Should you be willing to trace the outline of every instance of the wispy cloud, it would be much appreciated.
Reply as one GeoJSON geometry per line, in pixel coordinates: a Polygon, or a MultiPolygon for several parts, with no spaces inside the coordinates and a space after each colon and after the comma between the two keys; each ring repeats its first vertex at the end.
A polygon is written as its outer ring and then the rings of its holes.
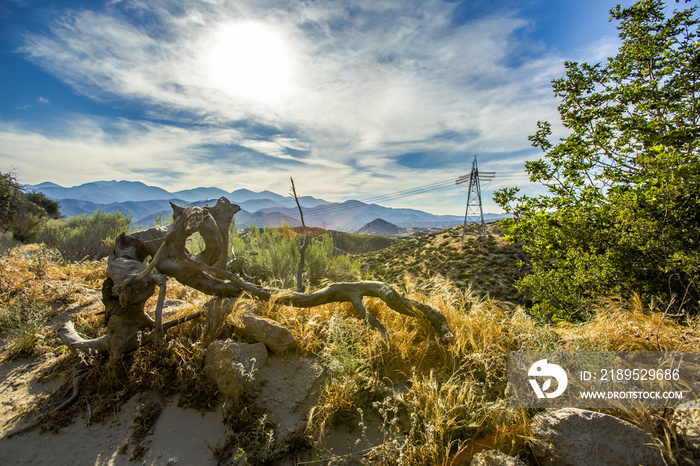
{"type": "MultiPolygon", "coordinates": [[[[235,3],[213,1],[205,2],[141,1],[112,1],[101,9],[58,12],[47,34],[27,34],[19,51],[79,92],[101,102],[126,102],[140,106],[152,121],[104,121],[84,118],[60,139],[51,139],[38,132],[0,125],[0,144],[6,157],[19,153],[39,166],[32,176],[61,182],[59,166],[80,166],[85,179],[169,175],[157,181],[165,187],[184,189],[204,184],[269,189],[293,173],[296,181],[314,187],[307,194],[343,197],[394,191],[445,178],[445,165],[422,170],[418,181],[414,169],[399,163],[405,154],[422,153],[445,154],[445,160],[456,161],[459,154],[466,154],[461,167],[467,170],[471,153],[491,154],[492,160],[525,150],[537,119],[558,120],[550,81],[561,74],[563,59],[537,43],[526,61],[512,59],[532,44],[518,41],[518,33],[530,23],[515,12],[480,16],[473,20],[452,21],[455,4],[436,0],[421,1],[293,2],[248,0],[235,3]],[[211,54],[218,29],[241,23],[262,24],[283,41],[287,55],[283,88],[274,100],[229,93],[218,79],[212,79],[211,54]],[[55,162],[46,162],[47,149],[56,156],[55,162]]],[[[246,73],[233,61],[229,72],[246,73]]]]}

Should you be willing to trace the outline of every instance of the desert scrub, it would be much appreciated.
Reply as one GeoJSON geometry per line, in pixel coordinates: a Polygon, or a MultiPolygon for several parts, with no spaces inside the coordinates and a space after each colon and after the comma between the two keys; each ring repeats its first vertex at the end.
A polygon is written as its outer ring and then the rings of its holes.
{"type": "MultiPolygon", "coordinates": [[[[268,284],[283,288],[292,288],[296,286],[296,275],[300,258],[299,247],[301,235],[287,225],[277,229],[259,229],[252,224],[250,228],[243,236],[231,236],[231,245],[237,257],[237,266],[243,274],[252,275],[251,279],[262,284],[268,284]]],[[[316,286],[327,280],[336,281],[357,280],[360,276],[360,261],[344,254],[337,254],[332,234],[325,234],[318,237],[312,238],[306,251],[304,278],[307,285],[316,286]]]]}
{"type": "Polygon", "coordinates": [[[12,355],[28,353],[45,338],[40,331],[42,326],[50,315],[51,311],[50,307],[44,304],[30,301],[17,300],[10,304],[0,306],[0,332],[5,339],[12,355]]]}
{"type": "Polygon", "coordinates": [[[98,259],[106,256],[110,247],[114,244],[114,240],[120,233],[128,232],[130,225],[130,218],[119,213],[105,213],[98,211],[89,215],[80,215],[65,219],[48,220],[37,236],[36,240],[58,250],[64,261],[73,262],[98,259]]]}
{"type": "Polygon", "coordinates": [[[288,449],[286,442],[277,440],[275,432],[275,425],[269,420],[269,414],[255,404],[245,399],[237,403],[228,402],[222,407],[223,421],[227,428],[225,445],[215,449],[214,453],[220,464],[228,464],[227,460],[233,460],[231,464],[240,464],[253,466],[267,464],[280,458],[288,449]]]}
{"type": "Polygon", "coordinates": [[[435,307],[445,315],[455,335],[455,341],[446,347],[430,336],[434,333],[427,323],[391,312],[382,301],[371,299],[365,301],[366,309],[387,325],[389,338],[385,342],[366,330],[363,338],[354,339],[343,334],[342,341],[353,346],[352,354],[358,354],[369,362],[365,365],[332,377],[310,417],[309,432],[320,444],[328,427],[339,424],[353,424],[361,428],[368,419],[380,419],[381,442],[365,453],[362,464],[442,464],[460,451],[467,451],[474,442],[484,442],[507,453],[524,452],[526,447],[521,435],[527,435],[527,417],[523,411],[508,409],[505,400],[505,387],[508,351],[556,346],[557,335],[550,328],[537,326],[521,308],[517,310],[480,298],[469,290],[463,293],[442,277],[433,277],[428,285],[421,285],[413,277],[405,276],[401,285],[407,296],[435,307]]]}

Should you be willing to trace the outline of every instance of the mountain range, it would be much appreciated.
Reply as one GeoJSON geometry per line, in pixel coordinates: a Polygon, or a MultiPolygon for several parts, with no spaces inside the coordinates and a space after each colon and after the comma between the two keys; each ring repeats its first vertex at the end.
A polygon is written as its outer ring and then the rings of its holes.
{"type": "MultiPolygon", "coordinates": [[[[285,222],[293,226],[301,225],[298,209],[293,197],[280,195],[270,191],[254,192],[247,189],[239,189],[231,192],[215,187],[203,187],[173,192],[139,182],[113,180],[92,182],[72,187],[65,187],[49,182],[24,187],[31,191],[41,192],[51,199],[59,202],[61,213],[66,217],[98,211],[107,212],[120,212],[130,217],[134,226],[143,228],[155,225],[157,214],[167,219],[172,211],[169,202],[173,202],[179,205],[193,205],[202,206],[208,203],[212,204],[220,197],[224,196],[241,207],[241,211],[236,214],[236,221],[241,228],[253,224],[258,227],[278,226],[285,222]]],[[[416,229],[447,228],[463,223],[463,217],[451,215],[436,215],[414,209],[397,209],[351,200],[340,203],[334,203],[308,196],[299,197],[306,225],[349,232],[354,232],[373,220],[382,219],[399,227],[416,229]]],[[[490,221],[502,218],[502,214],[484,214],[485,220],[490,221]]]]}

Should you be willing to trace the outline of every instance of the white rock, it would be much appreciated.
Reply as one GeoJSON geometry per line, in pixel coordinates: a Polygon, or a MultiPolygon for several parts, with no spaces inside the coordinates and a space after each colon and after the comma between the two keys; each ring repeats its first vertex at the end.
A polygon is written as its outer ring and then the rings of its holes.
{"type": "Polygon", "coordinates": [[[204,371],[205,375],[215,382],[220,391],[225,395],[232,398],[239,398],[250,388],[257,371],[265,365],[268,355],[264,343],[249,344],[245,343],[237,343],[230,340],[223,341],[218,340],[211,343],[206,349],[204,371]]]}
{"type": "Polygon", "coordinates": [[[533,452],[542,465],[573,466],[632,466],[643,465],[647,466],[664,465],[660,450],[654,446],[654,441],[650,434],[627,422],[606,414],[573,408],[565,408],[536,415],[532,421],[532,433],[536,441],[533,446],[533,452]]]}
{"type": "Polygon", "coordinates": [[[295,348],[297,344],[291,332],[287,329],[280,325],[262,318],[250,315],[243,315],[241,318],[246,329],[255,340],[264,343],[267,348],[275,353],[282,354],[295,348]]]}

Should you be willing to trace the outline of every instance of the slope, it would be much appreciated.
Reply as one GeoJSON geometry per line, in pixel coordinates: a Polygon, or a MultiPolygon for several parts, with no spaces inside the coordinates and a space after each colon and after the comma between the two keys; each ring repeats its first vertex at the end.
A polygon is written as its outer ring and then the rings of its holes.
{"type": "Polygon", "coordinates": [[[463,248],[461,241],[462,227],[458,226],[436,233],[414,235],[382,250],[362,255],[363,271],[369,278],[395,283],[407,275],[420,284],[427,285],[433,277],[439,275],[448,279],[461,289],[471,288],[472,290],[495,299],[525,304],[527,298],[515,288],[514,283],[524,272],[523,265],[528,260],[518,245],[509,245],[496,223],[489,223],[487,227],[487,235],[484,239],[480,234],[480,228],[473,224],[468,225],[463,248]]]}

